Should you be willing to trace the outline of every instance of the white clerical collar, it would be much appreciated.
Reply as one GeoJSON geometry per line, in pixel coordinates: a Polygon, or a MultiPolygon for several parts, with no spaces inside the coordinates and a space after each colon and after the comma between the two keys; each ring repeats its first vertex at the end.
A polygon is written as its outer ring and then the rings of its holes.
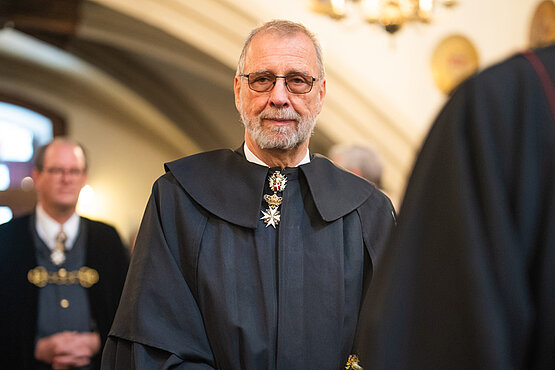
{"type": "MultiPolygon", "coordinates": [[[[244,146],[244,151],[246,159],[250,162],[260,165],[268,167],[270,167],[265,163],[261,160],[250,150],[245,141],[244,146]]],[[[310,162],[310,157],[308,147],[307,150],[305,157],[296,165],[293,167],[296,167],[310,162]]]]}
{"type": "Polygon", "coordinates": [[[66,249],[70,250],[73,246],[79,230],[80,218],[76,212],[62,225],[48,215],[41,205],[37,204],[35,213],[36,217],[35,223],[35,227],[40,238],[46,244],[50,250],[54,249],[56,242],[56,236],[62,228],[67,237],[66,244],[66,249]]]}

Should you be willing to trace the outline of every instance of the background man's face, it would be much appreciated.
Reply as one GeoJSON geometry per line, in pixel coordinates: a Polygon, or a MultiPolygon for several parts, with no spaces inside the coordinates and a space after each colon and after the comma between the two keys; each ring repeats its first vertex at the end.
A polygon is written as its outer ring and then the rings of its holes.
{"type": "Polygon", "coordinates": [[[39,202],[44,206],[50,208],[62,209],[75,208],[81,188],[85,185],[87,178],[85,171],[85,160],[82,150],[78,147],[63,143],[54,143],[49,146],[45,152],[43,170],[40,172],[36,170],[33,171],[33,177],[38,196],[39,202]]]}
{"type": "MultiPolygon", "coordinates": [[[[312,90],[306,94],[295,94],[288,92],[283,79],[278,79],[274,88],[268,92],[255,92],[248,87],[247,79],[242,77],[235,77],[235,102],[249,136],[262,149],[290,149],[296,147],[308,140],[316,122],[316,118],[320,112],[325,94],[325,81],[315,81],[312,90]]],[[[298,72],[318,78],[319,74],[316,52],[310,39],[302,33],[284,36],[272,31],[264,31],[253,38],[247,51],[244,70],[245,74],[268,71],[281,76],[294,72],[298,72]]]]}

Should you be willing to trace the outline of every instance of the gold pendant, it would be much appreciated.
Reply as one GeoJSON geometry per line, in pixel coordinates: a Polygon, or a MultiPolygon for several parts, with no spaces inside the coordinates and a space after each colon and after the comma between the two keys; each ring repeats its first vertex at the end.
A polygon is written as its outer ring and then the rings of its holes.
{"type": "Polygon", "coordinates": [[[278,196],[276,192],[285,190],[287,181],[286,177],[279,172],[280,171],[275,171],[268,179],[270,188],[275,193],[272,195],[264,195],[264,200],[268,203],[269,207],[268,209],[261,211],[264,216],[260,218],[266,223],[266,227],[271,225],[275,228],[277,227],[280,221],[280,212],[278,209],[282,202],[282,197],[278,196]]]}
{"type": "Polygon", "coordinates": [[[58,249],[54,249],[51,254],[50,256],[51,260],[54,264],[58,266],[64,263],[66,259],[65,253],[62,251],[58,249]]]}

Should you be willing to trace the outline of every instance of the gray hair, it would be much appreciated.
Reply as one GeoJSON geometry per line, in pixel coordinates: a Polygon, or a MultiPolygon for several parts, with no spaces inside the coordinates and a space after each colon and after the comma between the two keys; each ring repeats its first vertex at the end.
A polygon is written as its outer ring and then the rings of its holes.
{"type": "Polygon", "coordinates": [[[41,146],[36,150],[34,158],[34,167],[37,171],[42,172],[44,168],[44,163],[45,155],[46,151],[50,145],[55,144],[64,144],[80,148],[84,157],[85,173],[88,169],[88,160],[86,151],[83,145],[76,141],[66,137],[55,137],[53,140],[46,144],[41,146]]]}
{"type": "Polygon", "coordinates": [[[363,178],[373,183],[379,188],[381,185],[381,179],[383,168],[382,162],[378,154],[374,150],[367,146],[359,145],[337,145],[332,147],[329,153],[329,156],[332,161],[348,170],[358,170],[363,178]]]}
{"type": "Polygon", "coordinates": [[[286,20],[272,20],[251,31],[244,44],[238,63],[236,73],[237,76],[243,73],[247,51],[253,38],[259,33],[267,31],[274,31],[279,33],[282,35],[293,35],[299,33],[306,35],[311,40],[316,52],[319,74],[318,78],[323,78],[325,75],[325,71],[323,62],[322,51],[320,44],[315,35],[302,24],[286,20]]]}

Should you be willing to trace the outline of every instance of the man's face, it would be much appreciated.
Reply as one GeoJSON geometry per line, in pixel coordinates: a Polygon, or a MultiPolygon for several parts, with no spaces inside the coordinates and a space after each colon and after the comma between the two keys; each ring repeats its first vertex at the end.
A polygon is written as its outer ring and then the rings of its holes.
{"type": "Polygon", "coordinates": [[[85,185],[87,178],[85,171],[85,162],[84,155],[81,149],[72,145],[64,143],[54,143],[49,146],[45,152],[43,170],[41,171],[33,170],[33,178],[37,192],[39,202],[47,209],[57,209],[61,210],[74,209],[77,203],[81,188],[85,185]]]}
{"type": "Polygon", "coordinates": [[[276,75],[283,76],[296,72],[312,76],[318,79],[314,84],[311,91],[306,94],[295,94],[288,91],[282,78],[278,78],[273,89],[267,92],[257,92],[249,89],[247,77],[236,76],[234,84],[235,102],[246,129],[246,135],[250,136],[251,141],[261,149],[291,149],[297,147],[308,140],[313,130],[318,115],[321,109],[326,90],[325,80],[320,80],[316,52],[311,40],[305,35],[301,33],[285,36],[273,31],[264,31],[253,38],[247,51],[243,73],[248,74],[256,72],[270,72],[276,75]]]}

